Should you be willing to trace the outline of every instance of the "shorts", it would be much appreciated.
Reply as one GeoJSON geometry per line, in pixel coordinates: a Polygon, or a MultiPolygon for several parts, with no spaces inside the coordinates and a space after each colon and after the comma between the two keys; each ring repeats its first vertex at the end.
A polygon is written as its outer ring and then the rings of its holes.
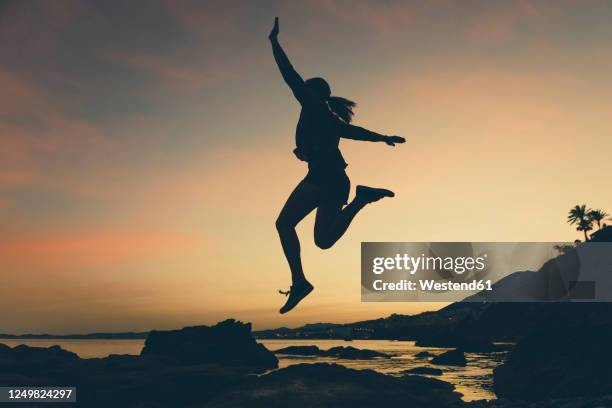
{"type": "Polygon", "coordinates": [[[347,205],[350,192],[350,181],[344,169],[326,170],[314,168],[310,168],[307,175],[303,180],[322,189],[324,195],[323,200],[328,201],[336,201],[347,205]]]}

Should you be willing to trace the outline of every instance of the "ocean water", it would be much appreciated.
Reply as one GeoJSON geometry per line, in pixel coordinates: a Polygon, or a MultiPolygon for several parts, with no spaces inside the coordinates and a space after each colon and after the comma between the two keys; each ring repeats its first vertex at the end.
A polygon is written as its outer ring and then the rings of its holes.
{"type": "Polygon", "coordinates": [[[445,348],[421,347],[416,347],[414,341],[364,340],[344,341],[340,340],[258,340],[270,350],[274,351],[285,347],[299,345],[315,345],[324,350],[337,346],[351,346],[356,348],[373,350],[382,352],[393,356],[389,359],[353,360],[344,360],[327,357],[307,357],[278,355],[280,368],[299,363],[332,362],[341,364],[354,369],[370,369],[392,375],[400,375],[403,370],[422,366],[438,368],[444,372],[442,376],[428,376],[454,384],[458,392],[462,393],[465,401],[484,399],[495,399],[496,397],[492,390],[492,373],[494,368],[503,362],[506,352],[486,353],[466,353],[467,367],[440,366],[428,364],[429,358],[416,358],[415,355],[420,352],[427,351],[433,354],[438,354],[450,350],[445,348]]]}
{"type": "MultiPolygon", "coordinates": [[[[427,364],[427,358],[416,358],[415,354],[423,351],[438,354],[448,350],[443,348],[416,347],[412,341],[366,340],[343,341],[339,340],[257,340],[273,351],[289,346],[304,345],[315,345],[324,350],[337,346],[349,346],[383,352],[391,355],[392,359],[352,360],[345,360],[328,357],[307,357],[278,355],[280,368],[299,363],[331,362],[341,364],[354,369],[370,369],[392,375],[400,375],[403,370],[421,366],[440,368],[444,371],[442,376],[431,376],[454,384],[458,392],[462,393],[465,401],[484,399],[496,399],[491,389],[493,369],[503,361],[505,352],[489,353],[466,353],[467,367],[438,366],[427,364]]],[[[0,342],[12,347],[19,344],[24,344],[37,347],[46,347],[58,345],[77,354],[83,358],[105,357],[110,354],[139,354],[144,344],[144,340],[104,340],[90,339],[84,340],[0,339],[0,342]]]]}

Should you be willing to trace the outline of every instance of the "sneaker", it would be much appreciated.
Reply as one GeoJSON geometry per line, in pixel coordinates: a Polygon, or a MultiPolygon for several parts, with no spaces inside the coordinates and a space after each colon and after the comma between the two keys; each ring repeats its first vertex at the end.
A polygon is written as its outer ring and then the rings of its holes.
{"type": "Polygon", "coordinates": [[[309,294],[311,293],[314,288],[308,281],[304,281],[304,282],[297,284],[292,285],[289,291],[284,292],[279,290],[279,293],[284,294],[289,297],[288,298],[285,304],[279,311],[282,314],[286,313],[293,309],[297,304],[309,294]]]}
{"type": "Polygon", "coordinates": [[[371,203],[379,200],[385,197],[393,197],[396,195],[391,191],[386,189],[369,187],[367,186],[358,185],[356,188],[356,197],[362,200],[367,203],[371,203]]]}

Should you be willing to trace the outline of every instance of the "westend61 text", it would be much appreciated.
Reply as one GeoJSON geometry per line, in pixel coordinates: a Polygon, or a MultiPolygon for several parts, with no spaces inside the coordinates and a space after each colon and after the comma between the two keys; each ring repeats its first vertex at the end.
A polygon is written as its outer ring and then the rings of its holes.
{"type": "Polygon", "coordinates": [[[467,282],[435,281],[437,280],[418,280],[418,286],[416,281],[402,280],[395,282],[385,282],[381,280],[375,280],[372,286],[375,291],[412,291],[419,290],[431,292],[440,291],[438,292],[457,291],[492,291],[492,284],[491,280],[474,280],[467,282]]]}

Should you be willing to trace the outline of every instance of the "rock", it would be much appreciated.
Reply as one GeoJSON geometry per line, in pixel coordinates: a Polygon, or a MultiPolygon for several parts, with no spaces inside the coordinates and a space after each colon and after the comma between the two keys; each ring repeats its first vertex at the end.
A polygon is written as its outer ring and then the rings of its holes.
{"type": "Polygon", "coordinates": [[[316,364],[298,364],[251,379],[205,403],[197,407],[344,407],[401,406],[415,408],[440,408],[461,406],[460,394],[454,391],[454,385],[431,378],[415,376],[395,377],[382,374],[369,370],[354,370],[335,364],[318,363],[316,364]]]}
{"type": "Polygon", "coordinates": [[[308,356],[312,356],[321,355],[322,351],[317,346],[311,345],[313,346],[290,346],[274,351],[274,353],[278,354],[295,355],[308,356]]]}
{"type": "Polygon", "coordinates": [[[465,366],[467,362],[463,351],[456,349],[441,354],[435,357],[431,360],[431,364],[442,365],[465,366]]]}
{"type": "Polygon", "coordinates": [[[384,353],[366,349],[360,349],[349,346],[341,346],[333,347],[328,350],[321,350],[316,346],[290,346],[275,351],[276,354],[300,355],[303,356],[321,356],[334,357],[342,359],[361,359],[384,358],[390,358],[390,356],[384,353]]]}
{"type": "Polygon", "coordinates": [[[216,363],[220,364],[255,368],[261,371],[278,367],[278,361],[274,354],[266,349],[263,345],[256,342],[252,336],[250,323],[242,323],[231,319],[219,323],[213,327],[201,326],[187,327],[179,330],[161,331],[152,331],[147,338],[140,356],[172,359],[182,363],[194,364],[199,363],[216,363]]]}
{"type": "Polygon", "coordinates": [[[592,234],[591,235],[591,241],[596,242],[612,242],[612,226],[608,225],[597,231],[592,234]]]}
{"type": "Polygon", "coordinates": [[[18,373],[41,372],[49,371],[61,366],[77,362],[79,358],[75,353],[65,350],[58,346],[52,346],[47,348],[39,347],[32,347],[24,345],[19,345],[12,348],[0,343],[0,372],[14,372],[18,373]]]}
{"type": "Polygon", "coordinates": [[[360,349],[349,346],[346,347],[340,346],[336,347],[333,347],[322,353],[326,356],[331,356],[343,359],[362,359],[385,358],[390,358],[390,356],[384,353],[366,349],[360,349]]]}
{"type": "Polygon", "coordinates": [[[431,353],[427,351],[423,351],[416,354],[415,355],[416,358],[426,358],[432,356],[432,354],[431,353]]]}
{"type": "Polygon", "coordinates": [[[612,354],[609,349],[612,342],[612,325],[587,325],[583,323],[569,325],[560,325],[556,327],[548,327],[535,332],[518,342],[506,361],[494,370],[494,391],[501,398],[532,400],[538,400],[554,398],[591,397],[610,393],[612,381],[612,354]]]}
{"type": "Polygon", "coordinates": [[[443,371],[440,369],[430,367],[426,367],[422,366],[423,367],[416,367],[408,370],[404,370],[403,373],[407,374],[424,375],[434,375],[438,376],[443,374],[443,371]]]}
{"type": "Polygon", "coordinates": [[[216,364],[200,364],[192,365],[152,358],[146,358],[139,356],[114,356],[101,359],[86,359],[78,366],[53,377],[60,385],[67,383],[78,387],[79,406],[105,408],[114,406],[119,407],[143,407],[151,408],[182,407],[205,401],[246,380],[253,371],[250,367],[227,366],[216,364]]]}

